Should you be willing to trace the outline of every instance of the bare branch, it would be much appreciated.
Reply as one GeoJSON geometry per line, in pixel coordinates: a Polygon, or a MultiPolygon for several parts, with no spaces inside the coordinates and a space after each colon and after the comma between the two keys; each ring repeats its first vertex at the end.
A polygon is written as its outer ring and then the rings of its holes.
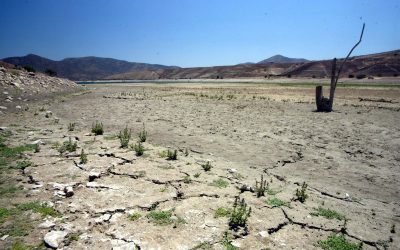
{"type": "Polygon", "coordinates": [[[363,23],[363,25],[359,41],[355,44],[348,54],[344,61],[342,62],[337,74],[335,82],[335,86],[334,86],[335,88],[338,81],[341,71],[344,65],[348,59],[355,48],[361,43],[365,27],[365,23],[363,23]]]}

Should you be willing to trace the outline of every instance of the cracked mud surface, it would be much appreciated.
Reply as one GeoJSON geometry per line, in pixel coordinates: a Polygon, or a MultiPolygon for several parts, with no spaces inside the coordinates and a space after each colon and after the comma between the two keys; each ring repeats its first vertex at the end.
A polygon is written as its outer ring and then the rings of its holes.
{"type": "MultiPolygon", "coordinates": [[[[343,233],[350,242],[363,242],[363,249],[398,249],[400,224],[400,115],[399,111],[400,89],[338,89],[334,113],[324,114],[314,112],[313,89],[231,84],[149,85],[90,85],[91,93],[51,103],[46,109],[50,110],[61,120],[56,124],[53,118],[45,118],[44,113],[23,112],[3,117],[0,125],[13,133],[8,142],[14,146],[39,140],[44,142],[39,153],[28,152],[25,157],[35,164],[15,173],[24,189],[24,195],[1,198],[2,207],[27,200],[52,201],[55,209],[62,214],[61,218],[44,218],[43,221],[53,221],[55,226],[34,231],[21,240],[40,243],[47,231],[62,230],[80,237],[72,241],[63,240],[58,248],[71,249],[131,249],[135,246],[145,249],[192,249],[206,242],[213,249],[224,249],[223,236],[229,229],[227,216],[216,218],[215,212],[219,207],[231,208],[236,195],[240,195],[253,210],[248,221],[249,234],[232,239],[232,244],[242,249],[319,249],[317,242],[325,239],[333,233],[343,233]],[[116,134],[126,126],[134,131],[131,142],[135,143],[144,122],[149,138],[143,145],[146,149],[143,156],[136,156],[133,150],[121,148],[116,134]],[[239,190],[242,186],[253,187],[262,174],[267,181],[272,192],[258,199],[253,192],[239,190]],[[172,211],[173,219],[169,225],[157,225],[146,216],[152,211],[172,211]],[[346,217],[347,221],[310,215],[319,207],[334,210],[346,217]],[[74,152],[61,156],[54,145],[66,141],[70,136],[79,148],[74,152]],[[294,194],[304,181],[308,184],[308,199],[303,203],[294,200],[294,194]],[[104,124],[105,134],[96,136],[90,133],[91,125],[97,120],[104,124]],[[178,161],[168,160],[159,154],[168,149],[178,149],[178,161]],[[394,101],[382,103],[359,101],[359,97],[368,98],[386,98],[394,101]],[[267,202],[274,197],[289,203],[288,206],[274,206],[267,202]],[[88,154],[88,163],[79,163],[81,148],[88,154]],[[65,186],[73,187],[74,194],[67,198],[63,192],[65,186]],[[201,165],[209,161],[212,166],[210,171],[204,171],[201,165]],[[70,122],[76,122],[76,131],[66,131],[70,122]],[[227,183],[227,187],[218,187],[214,184],[221,179],[227,183]],[[128,216],[139,212],[140,217],[132,222],[128,216]],[[89,181],[89,175],[99,174],[89,181]],[[390,232],[394,224],[397,231],[390,232]]],[[[13,237],[0,241],[0,247],[12,245],[13,237]]]]}

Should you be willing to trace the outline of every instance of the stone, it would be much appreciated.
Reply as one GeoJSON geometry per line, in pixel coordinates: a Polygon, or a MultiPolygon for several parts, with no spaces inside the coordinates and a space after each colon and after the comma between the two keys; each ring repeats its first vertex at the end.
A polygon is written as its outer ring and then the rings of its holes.
{"type": "Polygon", "coordinates": [[[44,241],[47,246],[53,249],[57,249],[68,233],[65,231],[51,231],[44,236],[44,241]]]}
{"type": "Polygon", "coordinates": [[[5,110],[7,110],[7,107],[3,106],[0,106],[0,109],[5,110]]]}
{"type": "Polygon", "coordinates": [[[2,241],[6,240],[9,236],[10,235],[3,235],[1,238],[2,241]]]}
{"type": "Polygon", "coordinates": [[[67,186],[64,188],[64,192],[66,197],[70,197],[74,195],[73,187],[71,186],[67,186]]]}
{"type": "Polygon", "coordinates": [[[38,228],[42,229],[46,229],[51,228],[55,226],[55,223],[51,221],[47,220],[42,223],[38,225],[38,228]]]}
{"type": "Polygon", "coordinates": [[[111,214],[106,213],[106,214],[103,215],[95,219],[95,223],[97,224],[101,224],[102,222],[106,222],[110,220],[111,218],[111,214]]]}
{"type": "Polygon", "coordinates": [[[37,144],[41,145],[45,145],[45,141],[44,143],[41,139],[39,139],[34,141],[31,143],[36,145],[37,144]]]}
{"type": "Polygon", "coordinates": [[[101,174],[97,172],[91,171],[89,174],[89,182],[91,182],[98,178],[100,178],[100,176],[101,174]]]}
{"type": "Polygon", "coordinates": [[[259,234],[262,238],[265,238],[269,236],[269,233],[266,231],[260,231],[259,234]]]}
{"type": "Polygon", "coordinates": [[[112,240],[111,243],[113,247],[112,246],[112,250],[129,250],[136,249],[136,246],[134,242],[127,242],[122,240],[118,240],[118,239],[116,240],[112,240]]]}

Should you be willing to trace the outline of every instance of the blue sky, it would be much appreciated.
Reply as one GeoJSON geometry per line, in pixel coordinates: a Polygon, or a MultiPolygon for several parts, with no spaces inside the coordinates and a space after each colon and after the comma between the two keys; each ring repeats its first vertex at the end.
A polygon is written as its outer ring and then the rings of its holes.
{"type": "Polygon", "coordinates": [[[55,60],[71,57],[91,56],[108,57],[130,61],[180,66],[184,67],[222,65],[229,65],[246,62],[256,62],[277,54],[293,57],[315,60],[344,56],[358,39],[363,22],[367,23],[363,41],[353,54],[357,55],[400,49],[400,0],[394,0],[303,0],[178,0],[37,0],[0,0],[0,58],[11,56],[20,56],[33,53],[55,60]]]}

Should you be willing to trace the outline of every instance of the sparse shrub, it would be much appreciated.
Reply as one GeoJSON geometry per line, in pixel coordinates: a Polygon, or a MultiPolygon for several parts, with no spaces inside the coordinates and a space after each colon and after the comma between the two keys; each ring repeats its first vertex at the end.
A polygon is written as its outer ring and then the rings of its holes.
{"type": "Polygon", "coordinates": [[[100,122],[96,121],[96,122],[92,124],[92,127],[91,132],[95,134],[96,135],[102,135],[104,133],[103,124],[100,122]]]}
{"type": "Polygon", "coordinates": [[[129,144],[129,142],[131,138],[131,129],[128,130],[128,129],[126,126],[124,130],[119,132],[119,136],[118,137],[120,141],[121,147],[122,148],[127,148],[129,144]]]}
{"type": "Polygon", "coordinates": [[[51,69],[46,69],[45,72],[46,74],[53,77],[53,76],[57,76],[57,72],[51,69]]]}
{"type": "Polygon", "coordinates": [[[160,158],[166,158],[167,156],[167,152],[168,151],[165,150],[161,151],[158,153],[160,158]]]}
{"type": "Polygon", "coordinates": [[[206,163],[201,165],[204,171],[206,171],[206,172],[211,170],[212,166],[210,162],[208,160],[206,163]]]}
{"type": "Polygon", "coordinates": [[[143,122],[143,126],[142,131],[140,131],[138,135],[139,137],[140,142],[145,142],[147,139],[147,131],[145,129],[145,125],[143,122]]]}
{"type": "Polygon", "coordinates": [[[239,250],[239,248],[234,246],[232,243],[232,236],[226,232],[224,233],[224,237],[222,241],[222,245],[224,246],[226,250],[239,250]]]}
{"type": "Polygon", "coordinates": [[[304,181],[303,183],[300,190],[298,189],[296,189],[295,197],[296,195],[296,200],[298,200],[302,203],[306,202],[305,201],[308,197],[307,193],[306,195],[307,186],[308,186],[304,181]]]}
{"type": "Polygon", "coordinates": [[[172,215],[172,212],[170,211],[151,211],[146,217],[156,224],[159,225],[167,225],[173,223],[173,220],[171,219],[172,215]]]}
{"type": "Polygon", "coordinates": [[[226,188],[229,184],[230,183],[225,180],[221,178],[218,179],[213,181],[210,185],[213,186],[220,188],[226,188]]]}
{"type": "Polygon", "coordinates": [[[24,161],[18,161],[16,166],[15,168],[22,170],[24,170],[26,168],[34,165],[33,162],[26,160],[22,160],[24,161]]]}
{"type": "Polygon", "coordinates": [[[74,131],[75,129],[75,125],[77,124],[73,123],[69,123],[68,126],[68,131],[74,131]]]}
{"type": "Polygon", "coordinates": [[[256,181],[255,190],[257,198],[262,197],[260,196],[265,196],[265,192],[268,190],[268,186],[267,181],[263,179],[263,175],[261,175],[261,179],[259,183],[256,179],[256,181]]]}
{"type": "Polygon", "coordinates": [[[171,151],[173,150],[168,150],[167,153],[167,159],[170,160],[177,160],[177,150],[171,151]]]}
{"type": "Polygon", "coordinates": [[[128,216],[128,217],[131,221],[135,221],[139,219],[140,217],[141,219],[141,214],[136,212],[137,213],[133,213],[128,216]]]}
{"type": "Polygon", "coordinates": [[[58,148],[58,150],[61,154],[67,151],[69,152],[73,152],[76,151],[77,146],[77,142],[72,143],[71,137],[69,137],[69,140],[62,143],[64,144],[58,148]]]}
{"type": "Polygon", "coordinates": [[[356,244],[358,243],[352,243],[347,240],[344,236],[343,234],[335,234],[328,236],[327,240],[322,240],[318,241],[318,244],[322,249],[327,250],[358,250],[362,249],[362,243],[356,244]]]}
{"type": "Polygon", "coordinates": [[[134,150],[136,154],[136,156],[142,156],[144,152],[144,148],[141,142],[139,141],[138,143],[132,146],[131,146],[134,150]]]}
{"type": "Polygon", "coordinates": [[[314,211],[316,212],[311,212],[310,215],[315,216],[321,216],[326,218],[329,219],[345,220],[346,219],[345,216],[333,210],[327,209],[320,207],[316,208],[318,209],[314,208],[314,211]]]}
{"type": "Polygon", "coordinates": [[[229,225],[230,229],[236,231],[240,228],[244,228],[246,232],[247,228],[247,220],[251,213],[251,209],[250,207],[248,208],[246,203],[244,199],[240,200],[240,198],[236,197],[233,205],[233,209],[230,215],[229,220],[229,225]]]}
{"type": "Polygon", "coordinates": [[[27,72],[33,72],[33,73],[37,71],[30,65],[27,65],[23,67],[27,72]]]}
{"type": "Polygon", "coordinates": [[[274,197],[273,198],[269,198],[266,202],[267,204],[273,206],[271,207],[276,207],[287,206],[285,207],[291,208],[290,203],[291,202],[286,202],[278,198],[274,197]]]}
{"type": "Polygon", "coordinates": [[[192,181],[190,177],[191,176],[186,175],[188,176],[186,176],[183,178],[183,182],[187,184],[190,184],[192,181]]]}
{"type": "Polygon", "coordinates": [[[82,148],[80,156],[80,163],[82,164],[86,164],[88,161],[87,155],[82,148]]]}
{"type": "Polygon", "coordinates": [[[227,217],[231,214],[231,210],[230,209],[222,208],[224,207],[220,207],[215,211],[214,218],[227,217]]]}

